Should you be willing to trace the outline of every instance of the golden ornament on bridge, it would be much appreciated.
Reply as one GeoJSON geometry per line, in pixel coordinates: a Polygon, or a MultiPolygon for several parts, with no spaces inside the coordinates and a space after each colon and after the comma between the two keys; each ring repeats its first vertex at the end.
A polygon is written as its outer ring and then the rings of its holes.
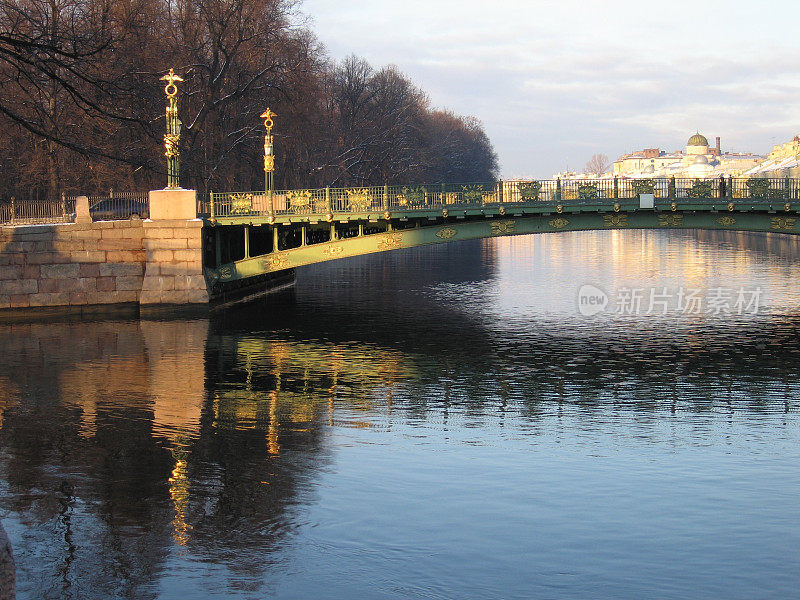
{"type": "Polygon", "coordinates": [[[269,109],[271,108],[267,108],[265,112],[260,116],[264,121],[265,128],[270,129],[274,126],[273,117],[278,115],[269,109]]]}
{"type": "Polygon", "coordinates": [[[491,234],[494,235],[502,235],[511,234],[515,232],[516,221],[511,220],[507,220],[503,221],[495,221],[490,224],[491,234]]]}
{"type": "Polygon", "coordinates": [[[683,215],[678,214],[674,215],[670,214],[667,214],[658,216],[659,226],[666,227],[679,227],[683,225],[683,215]]]}
{"type": "Polygon", "coordinates": [[[268,258],[263,261],[263,267],[269,270],[272,269],[279,270],[288,267],[288,255],[284,254],[280,254],[268,258]]]}
{"type": "Polygon", "coordinates": [[[166,134],[164,137],[165,153],[165,157],[170,158],[179,155],[178,149],[178,145],[180,136],[172,134],[166,134]]]}
{"type": "Polygon", "coordinates": [[[607,227],[615,228],[628,227],[628,214],[615,214],[613,215],[603,215],[604,226],[607,227]]]}
{"type": "Polygon", "coordinates": [[[168,74],[159,79],[168,82],[164,89],[166,95],[171,98],[177,94],[177,87],[174,82],[183,82],[184,80],[179,76],[175,74],[173,69],[171,68],[168,74]]]}
{"type": "Polygon", "coordinates": [[[791,218],[778,217],[774,218],[771,218],[771,229],[789,231],[795,230],[795,226],[796,218],[791,218]]]}
{"type": "Polygon", "coordinates": [[[402,247],[402,234],[391,234],[386,236],[383,240],[379,242],[377,248],[379,251],[397,249],[402,247]]]}
{"type": "Polygon", "coordinates": [[[323,249],[323,254],[333,257],[337,255],[342,253],[345,249],[341,246],[335,245],[329,245],[324,251],[323,249]]]}

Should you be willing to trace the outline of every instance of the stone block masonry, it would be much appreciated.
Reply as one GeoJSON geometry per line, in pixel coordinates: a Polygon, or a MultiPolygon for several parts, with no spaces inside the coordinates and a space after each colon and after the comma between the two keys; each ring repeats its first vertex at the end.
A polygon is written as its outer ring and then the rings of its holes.
{"type": "Polygon", "coordinates": [[[201,241],[202,221],[197,219],[154,221],[134,219],[116,221],[27,226],[0,226],[0,310],[50,306],[76,306],[126,303],[165,304],[207,303],[208,298],[201,260],[202,252],[201,241]]]}
{"type": "Polygon", "coordinates": [[[143,243],[146,260],[146,268],[140,294],[140,304],[178,304],[207,303],[209,298],[202,269],[202,221],[198,219],[184,220],[171,220],[145,221],[143,243]]]}

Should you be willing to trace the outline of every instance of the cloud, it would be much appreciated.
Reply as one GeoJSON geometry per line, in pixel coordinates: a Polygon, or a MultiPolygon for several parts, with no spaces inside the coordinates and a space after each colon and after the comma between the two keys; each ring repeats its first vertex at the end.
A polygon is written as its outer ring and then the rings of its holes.
{"type": "Polygon", "coordinates": [[[696,128],[710,136],[721,135],[726,148],[766,153],[772,144],[790,139],[797,131],[800,99],[800,44],[793,31],[800,9],[795,3],[771,2],[767,12],[750,2],[711,0],[701,3],[679,0],[659,5],[623,0],[617,1],[505,2],[492,6],[467,0],[430,2],[388,0],[370,5],[312,0],[303,5],[316,18],[318,34],[334,56],[361,54],[377,65],[394,63],[430,95],[433,104],[481,119],[500,156],[504,175],[548,176],[565,167],[581,168],[591,155],[598,151],[613,157],[636,148],[659,146],[670,150],[680,148],[696,128]]]}

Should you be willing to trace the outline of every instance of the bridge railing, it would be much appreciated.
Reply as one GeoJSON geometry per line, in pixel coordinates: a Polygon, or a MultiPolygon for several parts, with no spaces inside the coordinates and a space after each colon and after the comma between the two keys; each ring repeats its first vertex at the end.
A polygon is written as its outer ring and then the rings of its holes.
{"type": "Polygon", "coordinates": [[[382,212],[397,210],[437,209],[476,206],[502,202],[502,186],[497,183],[447,184],[308,189],[274,191],[271,195],[265,191],[210,193],[211,206],[210,210],[212,217],[242,216],[272,214],[277,215],[319,215],[349,213],[382,212]]]}
{"type": "Polygon", "coordinates": [[[0,202],[0,224],[22,225],[27,224],[40,224],[72,222],[75,210],[75,197],[63,196],[59,199],[51,200],[39,200],[29,199],[21,200],[12,198],[5,202],[0,202]]]}
{"type": "MultiPolygon", "coordinates": [[[[61,199],[49,200],[25,199],[10,199],[6,201],[0,201],[0,224],[26,225],[31,224],[70,223],[75,219],[76,203],[77,196],[62,195],[61,199]]],[[[106,194],[90,195],[88,198],[90,215],[94,221],[107,220],[124,220],[136,215],[143,219],[149,217],[149,192],[116,192],[111,190],[106,194]]]]}
{"type": "Polygon", "coordinates": [[[352,213],[455,209],[514,203],[533,204],[543,203],[569,205],[583,205],[602,201],[635,200],[641,194],[652,194],[657,198],[676,200],[690,200],[695,203],[716,200],[751,199],[761,201],[791,201],[800,199],[800,180],[784,178],[717,178],[713,179],[675,178],[630,179],[621,177],[590,180],[565,179],[545,180],[527,180],[458,184],[433,184],[292,190],[275,191],[270,194],[263,191],[210,193],[210,217],[312,215],[327,215],[352,213]]]}

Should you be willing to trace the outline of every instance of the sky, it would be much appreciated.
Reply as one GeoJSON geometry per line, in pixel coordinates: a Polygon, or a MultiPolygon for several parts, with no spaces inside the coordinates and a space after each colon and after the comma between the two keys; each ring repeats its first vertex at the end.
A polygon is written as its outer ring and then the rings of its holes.
{"type": "Polygon", "coordinates": [[[502,1],[444,0],[304,0],[300,8],[330,56],[338,60],[352,54],[368,59],[375,67],[394,64],[429,95],[432,106],[480,118],[499,156],[502,177],[547,177],[566,169],[581,170],[594,153],[605,153],[612,161],[624,153],[655,146],[668,151],[683,149],[689,136],[699,129],[713,145],[715,136],[721,136],[723,151],[747,151],[762,154],[800,132],[800,3],[771,0],[674,0],[658,2],[619,0],[502,1]]]}

